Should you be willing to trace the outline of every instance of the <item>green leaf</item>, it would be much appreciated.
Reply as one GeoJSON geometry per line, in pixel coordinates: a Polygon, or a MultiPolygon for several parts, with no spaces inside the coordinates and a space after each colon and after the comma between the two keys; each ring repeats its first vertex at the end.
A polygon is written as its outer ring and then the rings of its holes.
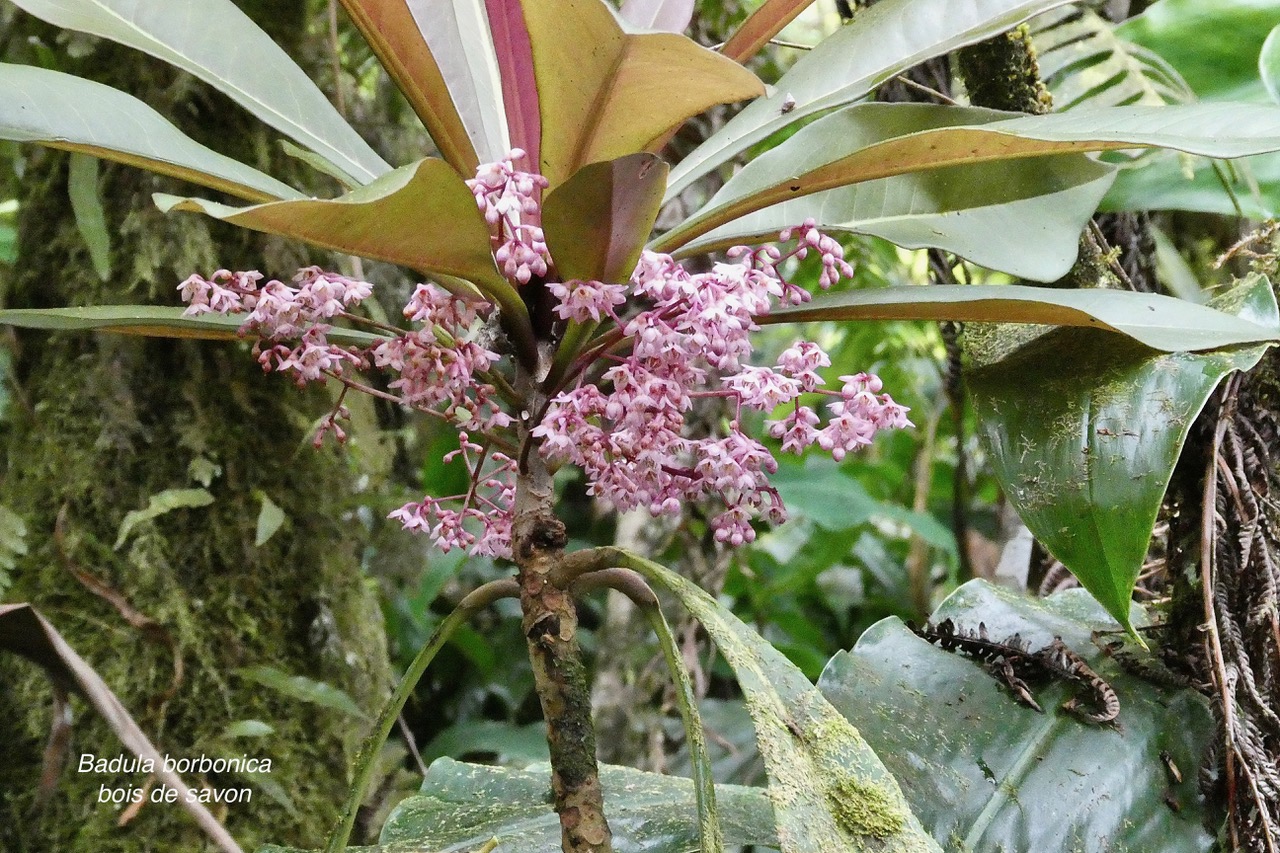
{"type": "Polygon", "coordinates": [[[151,495],[146,508],[132,511],[126,514],[120,525],[114,548],[118,550],[124,543],[132,531],[138,524],[155,518],[177,509],[205,507],[213,503],[214,498],[206,489],[170,489],[151,495]]]}
{"type": "Polygon", "coordinates": [[[854,20],[807,53],[775,84],[772,96],[757,99],[690,154],[673,171],[665,200],[673,199],[697,178],[796,120],[857,101],[875,87],[927,59],[998,34],[1036,14],[1062,4],[1062,0],[883,0],[861,10],[854,20]],[[796,106],[784,112],[783,103],[790,97],[796,106]]]}
{"type": "Polygon", "coordinates": [[[755,726],[757,739],[769,776],[782,853],[800,853],[875,850],[915,851],[937,850],[907,807],[895,781],[855,729],[822,697],[798,668],[769,643],[696,585],[659,565],[617,549],[603,549],[618,565],[630,568],[677,597],[706,630],[737,675],[755,726]]]}
{"type": "Polygon", "coordinates": [[[275,730],[272,726],[259,720],[250,719],[236,721],[228,725],[223,733],[223,737],[230,739],[246,737],[258,738],[274,734],[275,730]]]}
{"type": "Polygon", "coordinates": [[[470,281],[501,301],[504,309],[522,302],[494,265],[487,227],[471,193],[457,173],[443,160],[427,158],[393,171],[370,184],[333,199],[309,199],[275,202],[239,208],[199,199],[157,194],[156,203],[161,209],[200,212],[245,228],[298,239],[319,247],[402,265],[422,273],[439,273],[470,281]]]}
{"type": "Polygon", "coordinates": [[[1259,74],[1264,85],[1273,102],[1280,103],[1280,24],[1271,30],[1263,44],[1259,56],[1259,74]]]}
{"type": "MultiPolygon", "coordinates": [[[[354,853],[460,853],[478,850],[495,838],[499,841],[494,853],[546,853],[560,848],[560,824],[550,802],[550,767],[541,764],[522,770],[466,764],[442,757],[431,764],[419,794],[402,801],[389,817],[377,846],[349,849],[354,853]]],[[[614,850],[638,853],[673,853],[698,850],[697,820],[692,785],[688,779],[605,765],[599,770],[614,840],[614,850]]],[[[734,845],[777,845],[769,799],[762,789],[731,785],[717,786],[717,801],[727,840],[734,845]]],[[[292,848],[266,846],[258,853],[301,853],[292,848]]]]}
{"type": "Polygon", "coordinates": [[[978,264],[1029,280],[1054,281],[1067,273],[1076,260],[1079,234],[1113,180],[1114,168],[1081,155],[1057,155],[1049,157],[957,166],[875,180],[820,192],[802,199],[788,200],[734,220],[683,247],[677,254],[683,256],[775,239],[780,231],[812,217],[824,231],[871,234],[908,248],[940,247],[978,264]]]}
{"type": "Polygon", "coordinates": [[[658,214],[668,168],[655,155],[640,153],[585,167],[547,195],[542,212],[542,223],[548,245],[562,280],[576,279],[618,283],[629,279],[658,214]]]}
{"type": "Polygon", "coordinates": [[[1276,328],[1172,297],[1101,289],[1076,290],[1018,285],[940,285],[936,286],[902,286],[821,294],[805,305],[780,309],[757,320],[763,324],[825,320],[947,320],[966,322],[1027,323],[1103,329],[1121,333],[1150,348],[1168,352],[1206,350],[1278,340],[1280,333],[1276,328]]]}
{"type": "Polygon", "coordinates": [[[366,183],[391,169],[352,129],[303,71],[247,16],[228,0],[203,0],[191,3],[176,3],[169,0],[31,0],[14,0],[15,5],[57,26],[99,36],[151,54],[214,86],[260,119],[332,162],[359,183],[366,183]]]}
{"type": "MultiPolygon", "coordinates": [[[[134,305],[108,305],[77,308],[36,309],[0,309],[0,325],[59,331],[103,331],[144,336],[220,340],[239,340],[238,330],[244,321],[244,316],[208,314],[197,316],[185,316],[181,307],[134,305]]],[[[357,330],[334,328],[326,335],[329,341],[343,345],[368,346],[386,338],[382,336],[357,330]]]]}
{"type": "Polygon", "coordinates": [[[530,38],[541,113],[541,171],[554,189],[587,164],[611,160],[640,151],[670,128],[716,104],[733,102],[763,94],[763,85],[751,72],[729,59],[672,33],[625,34],[607,5],[596,0],[525,0],[522,5],[530,38]]]}
{"type": "Polygon", "coordinates": [[[1117,26],[1116,33],[1123,38],[1157,53],[1172,65],[1201,98],[1226,101],[1268,103],[1269,99],[1259,77],[1257,60],[1265,40],[1280,18],[1280,0],[1159,0],[1141,14],[1117,26]]]}
{"type": "Polygon", "coordinates": [[[1280,209],[1280,155],[1269,154],[1221,163],[1205,158],[1167,152],[1162,155],[1148,159],[1131,168],[1121,169],[1101,205],[1103,211],[1167,210],[1183,210],[1260,219],[1272,218],[1280,209]]]}
{"type": "Polygon", "coordinates": [[[745,166],[697,214],[658,241],[659,250],[669,250],[738,217],[782,201],[857,182],[941,167],[1065,153],[1147,147],[1165,147],[1213,157],[1237,157],[1280,150],[1280,107],[1214,103],[1160,107],[1132,106],[1013,118],[999,111],[917,104],[866,104],[846,108],[816,121],[745,166]]]}
{"type": "Polygon", "coordinates": [[[217,153],[187,137],[146,104],[118,90],[70,75],[33,67],[0,63],[0,138],[21,142],[32,142],[121,162],[192,182],[252,201],[303,197],[298,191],[248,166],[217,153]]]}
{"type": "Polygon", "coordinates": [[[261,508],[256,522],[255,547],[260,547],[272,538],[286,520],[286,516],[283,510],[270,499],[265,493],[260,493],[259,497],[261,502],[261,508]]]}
{"type": "Polygon", "coordinates": [[[491,45],[483,3],[472,0],[407,4],[401,0],[341,0],[347,11],[423,123],[445,159],[464,177],[471,177],[480,161],[478,153],[489,163],[506,154],[510,147],[502,104],[501,83],[491,45]]]}
{"type": "Polygon", "coordinates": [[[1061,111],[1086,106],[1093,107],[1150,104],[1187,103],[1195,100],[1195,94],[1172,66],[1154,52],[1119,37],[1111,23],[1089,8],[1075,5],[1050,11],[1030,21],[1030,31],[1042,77],[1052,93],[1055,109],[1061,111]]]}
{"type": "Polygon", "coordinates": [[[111,275],[110,252],[110,237],[98,188],[98,158],[74,153],[70,157],[68,180],[68,191],[77,228],[87,247],[93,267],[101,280],[107,281],[111,275]]]}
{"type": "Polygon", "coordinates": [[[934,613],[935,622],[948,618],[973,631],[982,623],[994,640],[1018,632],[1035,650],[1059,636],[1115,688],[1121,704],[1119,727],[1090,726],[1056,707],[1069,696],[1062,685],[1032,685],[1045,714],[1017,703],[977,661],[943,650],[917,638],[895,618],[883,620],[865,632],[851,652],[840,652],[830,661],[818,684],[823,693],[864,735],[900,781],[913,808],[934,837],[944,841],[947,851],[1027,851],[1065,853],[1086,850],[1208,853],[1214,840],[1202,827],[1203,801],[1197,789],[1197,771],[1216,730],[1205,699],[1190,689],[1172,690],[1130,675],[1092,646],[1090,631],[1115,627],[1083,590],[1070,590],[1037,602],[981,581],[971,581],[952,594],[934,613]],[[1181,771],[1181,782],[1172,781],[1161,754],[1167,752],[1181,771]],[[1181,808],[1176,813],[1166,800],[1166,795],[1181,808]]]}
{"type": "MultiPolygon", "coordinates": [[[[1266,345],[1199,354],[1177,353],[1155,354],[1141,345],[1091,329],[1059,329],[1047,334],[993,364],[968,372],[968,386],[994,473],[1025,524],[1055,557],[1062,561],[1110,613],[1127,628],[1130,595],[1146,555],[1155,520],[1174,467],[1193,422],[1218,383],[1231,371],[1251,369],[1263,355],[1266,345]]],[[[1257,275],[1235,292],[1215,301],[1260,325],[1279,327],[1280,318],[1269,282],[1257,275]]]]}
{"type": "Polygon", "coordinates": [[[239,676],[297,700],[342,712],[347,715],[364,720],[369,718],[347,693],[327,683],[300,676],[293,676],[267,665],[234,670],[239,676]]]}

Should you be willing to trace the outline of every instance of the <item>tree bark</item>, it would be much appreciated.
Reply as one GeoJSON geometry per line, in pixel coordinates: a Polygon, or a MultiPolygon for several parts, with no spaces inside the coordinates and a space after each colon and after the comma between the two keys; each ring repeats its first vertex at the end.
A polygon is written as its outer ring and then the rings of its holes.
{"type": "MultiPolygon", "coordinates": [[[[99,672],[162,750],[174,757],[251,757],[272,759],[265,783],[237,775],[188,775],[190,785],[250,789],[250,801],[215,810],[246,850],[265,842],[316,845],[337,816],[363,727],[342,713],[294,700],[236,675],[240,667],[267,666],[330,683],[370,710],[383,700],[389,681],[382,621],[372,592],[360,574],[354,538],[341,520],[351,483],[345,462],[331,452],[315,453],[304,441],[308,423],[328,404],[323,395],[303,395],[281,377],[264,377],[244,345],[33,332],[16,335],[13,378],[16,402],[0,433],[0,501],[26,521],[30,553],[20,564],[8,599],[31,601],[99,672]],[[142,523],[117,547],[121,518],[164,490],[202,487],[214,497],[207,508],[176,510],[142,523]],[[112,603],[89,589],[76,575],[95,577],[162,629],[144,633],[130,626],[112,603]],[[285,511],[286,523],[267,543],[255,547],[255,522],[265,496],[285,511]],[[224,733],[231,723],[258,719],[275,729],[269,737],[236,739],[224,733]]],[[[67,155],[30,148],[21,187],[18,258],[6,308],[123,303],[177,304],[174,288],[188,274],[228,267],[286,276],[305,259],[279,243],[191,215],[163,216],[151,204],[152,192],[191,192],[191,187],[131,169],[103,164],[99,186],[112,238],[112,275],[104,283],[94,272],[67,202],[67,155]]],[[[186,813],[175,805],[147,803],[121,827],[121,807],[98,803],[101,789],[143,787],[146,777],[75,772],[80,753],[112,758],[124,749],[87,707],[75,703],[74,741],[51,801],[39,808],[36,793],[51,716],[51,691],[34,666],[0,657],[0,850],[103,853],[210,849],[186,813]]],[[[251,118],[218,94],[137,53],[94,40],[66,70],[130,90],[209,146],[269,170],[267,136],[251,118]]],[[[247,7],[287,47],[305,31],[305,5],[262,1],[247,7]]],[[[56,31],[25,22],[51,45],[56,31]]]]}

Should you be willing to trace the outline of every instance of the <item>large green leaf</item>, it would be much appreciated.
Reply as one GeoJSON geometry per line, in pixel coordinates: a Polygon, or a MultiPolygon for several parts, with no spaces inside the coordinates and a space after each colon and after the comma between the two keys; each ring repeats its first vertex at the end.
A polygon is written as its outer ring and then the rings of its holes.
{"type": "MultiPolygon", "coordinates": [[[[0,309],[0,325],[56,331],[103,331],[152,337],[189,338],[215,340],[233,340],[239,338],[237,331],[244,321],[244,316],[209,314],[185,317],[181,307],[138,305],[106,305],[78,308],[28,309],[0,309]]],[[[326,335],[330,342],[345,345],[368,346],[382,339],[377,335],[357,330],[334,328],[326,335]]]]}
{"type": "Polygon", "coordinates": [[[678,598],[709,634],[737,676],[756,729],[757,741],[770,778],[769,790],[777,821],[780,849],[785,853],[860,851],[928,851],[937,849],[906,806],[894,780],[854,727],[850,726],[786,657],[702,589],[664,567],[618,549],[605,548],[606,562],[630,568],[678,598]]]}
{"type": "Polygon", "coordinates": [[[821,294],[805,305],[780,309],[757,320],[763,324],[825,320],[952,320],[966,322],[1027,323],[1104,329],[1123,334],[1153,349],[1169,352],[1206,350],[1280,339],[1276,328],[1172,297],[1102,289],[1077,290],[1013,285],[933,286],[904,286],[821,294]]]}
{"type": "MultiPolygon", "coordinates": [[[[1145,558],[1161,501],[1189,430],[1213,390],[1228,372],[1253,368],[1267,347],[1263,345],[1209,353],[1154,353],[1139,344],[1090,329],[1058,329],[1043,336],[1001,360],[968,373],[969,390],[994,471],[1011,503],[1034,534],[1125,627],[1131,592],[1145,558]]],[[[1268,281],[1258,277],[1214,303],[1258,324],[1280,330],[1280,315],[1268,281]]]]}
{"type": "Polygon", "coordinates": [[[1114,169],[1082,155],[1057,155],[1049,157],[951,167],[886,178],[820,192],[805,198],[786,201],[739,218],[686,245],[676,254],[685,255],[777,238],[779,232],[812,216],[823,230],[871,234],[908,248],[937,247],[951,251],[977,264],[1031,280],[1052,281],[1064,276],[1076,260],[1079,234],[1113,180],[1114,169]]]}
{"type": "Polygon", "coordinates": [[[1171,64],[1202,99],[1271,103],[1259,77],[1258,57],[1268,34],[1280,19],[1280,0],[1161,0],[1116,28],[1117,35],[1157,53],[1171,64]]]}
{"type": "Polygon", "coordinates": [[[1280,211],[1280,155],[1268,154],[1225,162],[1167,152],[1130,168],[1121,169],[1100,206],[1103,211],[1182,210],[1261,219],[1273,217],[1280,211]]]}
{"type": "Polygon", "coordinates": [[[472,282],[491,298],[498,300],[511,318],[528,317],[522,301],[494,265],[488,229],[467,186],[444,160],[429,158],[398,169],[339,198],[284,201],[239,208],[199,199],[160,195],[155,198],[160,209],[202,212],[242,227],[299,239],[320,247],[399,264],[422,273],[438,273],[472,282]]]}
{"type": "Polygon", "coordinates": [[[1036,14],[1062,4],[1063,0],[884,0],[860,11],[854,20],[803,56],[777,83],[771,96],[756,100],[687,157],[673,170],[666,199],[674,198],[694,180],[797,119],[854,102],[885,81],[927,59],[997,34],[1036,14]],[[783,109],[789,98],[795,102],[791,109],[783,109]]]}
{"type": "Polygon", "coordinates": [[[531,44],[541,112],[541,170],[554,188],[583,166],[635,153],[674,125],[717,104],[743,100],[763,93],[763,86],[753,74],[731,60],[672,33],[625,34],[608,6],[600,0],[527,0],[522,4],[531,44]]]}
{"type": "Polygon", "coordinates": [[[624,282],[629,279],[658,213],[667,173],[667,166],[652,154],[635,154],[615,160],[586,166],[546,196],[542,213],[546,240],[562,280],[579,279],[606,282],[624,282]]]}
{"type": "Polygon", "coordinates": [[[917,814],[949,853],[985,853],[989,851],[1035,851],[1041,853],[1148,851],[1199,853],[1213,849],[1213,838],[1202,829],[1203,805],[1197,790],[1197,771],[1215,728],[1206,701],[1191,689],[1169,690],[1126,673],[1091,645],[1091,631],[1116,626],[1082,590],[1071,590],[1038,602],[980,581],[969,582],[942,603],[934,615],[975,631],[982,622],[994,640],[1018,632],[1035,650],[1059,635],[1114,687],[1122,707],[1116,728],[1088,725],[1056,707],[1068,696],[1061,684],[1035,689],[1043,714],[1019,704],[977,662],[923,642],[892,617],[866,631],[851,652],[837,653],[818,682],[822,691],[863,733],[892,770],[917,814]],[[1166,752],[1182,774],[1175,782],[1161,755],[1166,752]]]}
{"type": "Polygon", "coordinates": [[[187,137],[146,104],[116,89],[67,74],[28,66],[0,63],[0,138],[23,142],[32,142],[118,161],[189,181],[253,201],[303,197],[298,191],[248,166],[217,153],[187,137]]]}
{"type": "Polygon", "coordinates": [[[303,71],[255,24],[229,0],[201,0],[194,2],[155,0],[14,0],[15,4],[34,15],[63,28],[89,33],[144,51],[190,73],[223,92],[259,118],[330,161],[359,183],[366,183],[391,169],[352,129],[303,71]]]}
{"type": "Polygon", "coordinates": [[[1008,118],[1011,114],[988,110],[912,104],[868,104],[849,107],[817,120],[740,170],[698,213],[657,241],[658,248],[669,250],[738,217],[782,201],[857,182],[947,166],[1065,153],[1161,146],[1214,157],[1238,157],[1280,150],[1280,107],[1216,103],[1160,107],[1138,106],[1079,110],[1068,113],[1008,118]]]}
{"type": "MultiPolygon", "coordinates": [[[[543,853],[560,849],[561,828],[550,799],[550,768],[544,764],[521,770],[465,764],[442,757],[431,764],[419,794],[402,801],[390,815],[377,846],[347,848],[354,853],[472,853],[496,838],[496,853],[543,853]]],[[[649,773],[622,767],[602,766],[600,776],[617,853],[694,853],[699,847],[693,788],[689,779],[649,773]]],[[[762,789],[732,785],[716,786],[720,818],[729,844],[776,846],[770,801],[762,789]]],[[[258,853],[300,853],[294,849],[268,845],[258,853]]]]}

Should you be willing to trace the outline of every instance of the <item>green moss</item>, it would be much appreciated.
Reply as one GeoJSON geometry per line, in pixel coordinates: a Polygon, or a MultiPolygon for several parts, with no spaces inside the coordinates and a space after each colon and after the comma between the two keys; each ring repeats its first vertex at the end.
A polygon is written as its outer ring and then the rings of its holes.
{"type": "Polygon", "coordinates": [[[1052,107],[1052,96],[1041,80],[1037,56],[1026,24],[978,44],[965,48],[958,52],[958,65],[965,82],[971,103],[978,106],[1039,115],[1049,112],[1052,107]]]}
{"type": "MultiPolygon", "coordinates": [[[[355,542],[343,519],[351,476],[342,458],[310,449],[304,428],[326,405],[280,378],[263,376],[243,345],[32,333],[21,335],[13,371],[29,408],[15,407],[0,440],[0,480],[5,504],[25,519],[31,553],[19,564],[7,599],[35,604],[105,680],[161,751],[174,756],[255,756],[273,760],[269,779],[288,800],[280,803],[248,777],[187,777],[188,784],[253,789],[251,803],[212,808],[247,850],[267,841],[314,847],[325,838],[346,793],[347,773],[364,727],[339,713],[292,700],[235,676],[239,667],[266,665],[345,689],[366,710],[381,704],[389,679],[381,615],[359,569],[355,542]],[[216,500],[206,508],[177,510],[140,525],[118,551],[113,547],[122,517],[161,490],[196,486],[187,468],[199,458],[222,467],[207,487],[216,500]],[[132,627],[113,606],[77,582],[71,568],[94,574],[165,631],[167,641],[132,627]],[[253,546],[261,492],[288,514],[284,528],[262,547],[253,546]],[[230,722],[258,719],[275,728],[267,737],[230,739],[223,734],[230,722]]],[[[173,287],[192,270],[265,267],[262,258],[270,243],[194,216],[159,214],[149,202],[152,191],[182,191],[178,185],[126,168],[104,167],[102,191],[113,233],[113,279],[105,284],[93,274],[66,200],[64,156],[33,151],[23,183],[18,262],[9,306],[174,301],[173,287]]],[[[100,788],[139,786],[145,778],[77,773],[74,758],[85,751],[109,758],[126,750],[84,702],[74,700],[74,741],[51,802],[38,809],[36,792],[51,715],[52,690],[37,667],[0,655],[0,850],[109,853],[212,849],[186,812],[176,805],[148,804],[122,828],[118,807],[97,803],[100,788]]],[[[191,94],[168,73],[115,48],[99,47],[89,59],[101,68],[118,68],[157,105],[191,94]]],[[[224,120],[204,133],[255,135],[224,120]]],[[[196,121],[210,121],[209,104],[187,103],[196,121]]]]}
{"type": "Polygon", "coordinates": [[[851,777],[840,779],[828,794],[832,810],[842,827],[853,834],[881,839],[890,837],[902,831],[906,823],[906,815],[897,797],[883,785],[851,777]]]}

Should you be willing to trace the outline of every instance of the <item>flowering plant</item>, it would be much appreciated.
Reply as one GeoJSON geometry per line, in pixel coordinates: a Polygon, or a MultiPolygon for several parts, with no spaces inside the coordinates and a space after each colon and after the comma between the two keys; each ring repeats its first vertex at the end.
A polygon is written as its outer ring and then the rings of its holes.
{"type": "MultiPolygon", "coordinates": [[[[1082,293],[1009,287],[904,288],[813,297],[787,278],[788,261],[817,253],[824,288],[851,274],[832,231],[876,234],[909,247],[934,246],[1030,280],[1053,281],[1071,268],[1077,239],[1115,170],[1083,152],[1161,145],[1218,157],[1280,149],[1280,110],[1205,106],[1101,108],[1086,115],[1024,117],[969,107],[857,103],[875,86],[926,58],[995,35],[1059,0],[882,0],[798,62],[770,91],[740,64],[776,34],[803,3],[766,2],[717,53],[672,32],[645,32],[598,0],[343,0],[343,5],[420,118],[440,154],[394,169],[352,130],[291,61],[228,1],[99,0],[74,6],[52,0],[14,0],[43,18],[145,49],[201,77],[306,148],[304,157],[347,188],[337,198],[316,198],[193,142],[145,105],[112,89],[45,69],[0,65],[0,136],[96,154],[180,177],[252,204],[160,195],[157,204],[407,267],[425,277],[404,308],[411,329],[371,324],[355,310],[370,285],[308,266],[287,284],[252,271],[219,271],[182,282],[183,312],[115,306],[84,312],[3,313],[0,321],[252,338],[263,368],[344,387],[319,436],[345,437],[343,395],[352,390],[380,395],[450,423],[471,478],[464,494],[409,503],[393,515],[442,546],[513,559],[517,575],[473,592],[420,655],[374,728],[373,745],[384,739],[424,666],[462,617],[500,596],[519,596],[536,686],[547,719],[554,799],[565,851],[609,850],[573,596],[592,584],[620,588],[645,609],[669,652],[672,647],[649,583],[673,592],[707,628],[741,678],[776,795],[771,798],[783,851],[862,850],[867,834],[896,849],[934,849],[894,782],[853,729],[776,651],[701,591],[647,560],[611,547],[565,554],[565,531],[556,519],[552,467],[566,462],[582,468],[596,497],[616,507],[672,513],[689,500],[712,496],[724,505],[712,522],[716,540],[733,546],[752,540],[756,520],[782,521],[786,512],[768,478],[777,465],[770,449],[749,434],[745,411],[773,414],[767,429],[788,453],[816,445],[838,458],[869,443],[878,430],[908,426],[907,414],[870,374],[824,378],[831,361],[814,342],[797,341],[771,366],[750,364],[750,333],[760,324],[805,319],[939,318],[1104,326],[1163,349],[1206,348],[1275,338],[1274,330],[1176,300],[1142,296],[1145,324],[1127,316],[1135,302],[1082,293]],[[713,106],[750,99],[748,105],[672,170],[655,155],[679,124],[713,106]],[[683,427],[695,399],[722,398],[732,413],[723,434],[693,437],[683,427]],[[699,180],[802,119],[807,124],[702,197],[699,180]],[[654,236],[659,208],[676,200],[693,204],[693,214],[654,236]],[[727,248],[729,259],[695,274],[679,259],[727,248]],[[385,393],[363,382],[359,372],[377,368],[395,375],[385,393]],[[861,805],[883,818],[871,827],[856,820],[861,805]]],[[[702,849],[722,850],[696,708],[683,688],[679,694],[692,748],[702,849]]],[[[369,748],[330,851],[344,847],[377,750],[369,748]]],[[[671,652],[672,676],[683,686],[689,678],[671,652]]],[[[1124,621],[1128,607],[1112,597],[1107,604],[1124,621]]],[[[1114,592],[1115,576],[1092,585],[1114,592]]]]}

